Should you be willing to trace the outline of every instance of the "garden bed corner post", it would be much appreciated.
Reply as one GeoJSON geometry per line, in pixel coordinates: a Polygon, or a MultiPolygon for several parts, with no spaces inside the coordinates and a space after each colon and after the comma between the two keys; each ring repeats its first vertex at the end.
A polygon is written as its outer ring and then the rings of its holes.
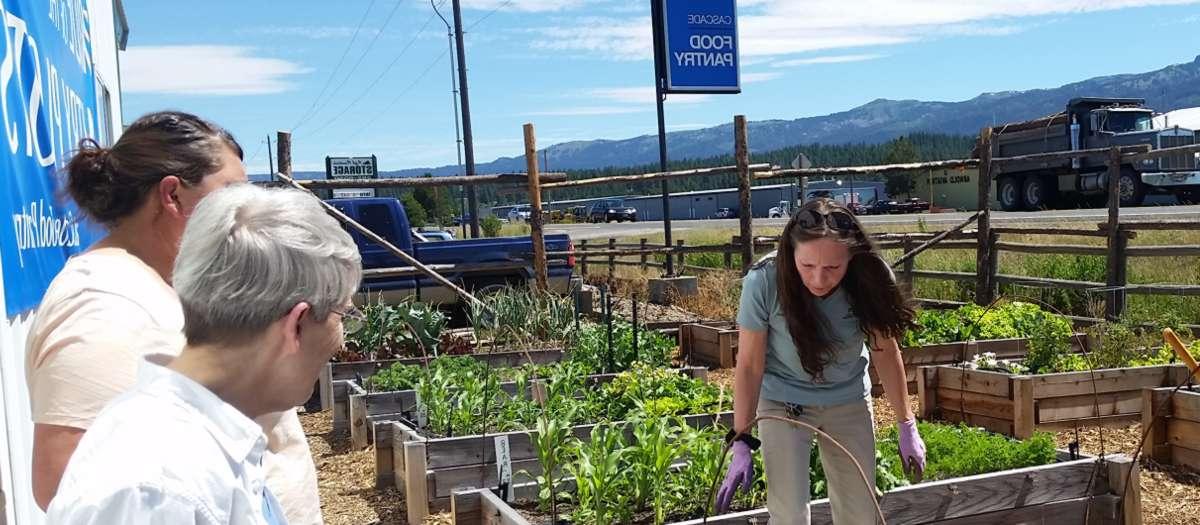
{"type": "Polygon", "coordinates": [[[1035,414],[1036,408],[1033,389],[1033,378],[1028,376],[1018,376],[1011,379],[1011,388],[1013,400],[1013,436],[1018,439],[1027,439],[1033,435],[1035,426],[1035,414]]]}

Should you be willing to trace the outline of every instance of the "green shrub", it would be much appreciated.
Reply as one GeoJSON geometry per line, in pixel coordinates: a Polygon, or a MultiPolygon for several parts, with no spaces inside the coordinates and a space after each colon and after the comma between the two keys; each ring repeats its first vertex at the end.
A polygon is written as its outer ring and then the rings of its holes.
{"type": "Polygon", "coordinates": [[[487,216],[481,220],[480,227],[484,236],[489,238],[498,237],[502,228],[503,224],[501,220],[494,216],[487,216]]]}
{"type": "MultiPolygon", "coordinates": [[[[917,427],[925,444],[927,463],[923,479],[931,481],[1053,463],[1057,457],[1052,434],[1040,432],[1025,441],[1018,441],[980,429],[961,425],[955,426],[920,422],[917,427]]],[[[878,440],[877,448],[885,458],[898,458],[899,450],[895,427],[890,427],[878,440]]],[[[903,477],[902,467],[898,461],[889,466],[894,476],[903,477]]]]}

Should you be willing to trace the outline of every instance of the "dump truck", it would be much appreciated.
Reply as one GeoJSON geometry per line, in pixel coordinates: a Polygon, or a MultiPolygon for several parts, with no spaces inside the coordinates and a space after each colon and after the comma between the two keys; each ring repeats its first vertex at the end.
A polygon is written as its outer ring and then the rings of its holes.
{"type": "MultiPolygon", "coordinates": [[[[1153,110],[1145,106],[1145,99],[1087,97],[1070,99],[1063,112],[1037,119],[993,127],[992,158],[1021,156],[1042,153],[1126,146],[1147,145],[1154,150],[1196,144],[1197,131],[1178,127],[1155,128],[1153,110]]],[[[994,165],[992,171],[996,184],[997,199],[1002,209],[1008,211],[1046,209],[1073,201],[1097,205],[1105,201],[1108,176],[1105,155],[1064,160],[1012,162],[994,165]]],[[[1155,159],[1121,165],[1119,181],[1120,206],[1139,206],[1147,194],[1174,194],[1180,202],[1194,203],[1200,200],[1200,154],[1183,153],[1155,159]]]]}

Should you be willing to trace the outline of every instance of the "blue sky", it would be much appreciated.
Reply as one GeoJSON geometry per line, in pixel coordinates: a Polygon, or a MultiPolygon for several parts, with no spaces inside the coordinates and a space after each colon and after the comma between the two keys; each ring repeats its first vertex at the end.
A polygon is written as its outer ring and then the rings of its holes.
{"type": "MultiPolygon", "coordinates": [[[[322,170],[325,155],[378,155],[382,170],[456,163],[447,33],[427,0],[387,0],[255,2],[224,0],[188,2],[126,1],[131,33],[128,49],[121,56],[125,121],[157,109],[173,108],[195,112],[229,128],[245,146],[249,171],[267,172],[266,135],[292,129],[295,169],[322,170]]],[[[666,115],[669,130],[716,126],[744,113],[750,120],[791,119],[843,111],[878,98],[958,101],[986,92],[1052,87],[1095,76],[1147,71],[1194,59],[1200,52],[1200,0],[741,0],[738,4],[743,93],[736,95],[680,95],[669,97],[666,115]]],[[[523,123],[535,123],[540,147],[572,140],[625,138],[655,132],[648,2],[623,0],[463,0],[472,113],[477,163],[521,153],[523,123]]],[[[436,0],[445,16],[450,19],[450,0],[436,0]]]]}

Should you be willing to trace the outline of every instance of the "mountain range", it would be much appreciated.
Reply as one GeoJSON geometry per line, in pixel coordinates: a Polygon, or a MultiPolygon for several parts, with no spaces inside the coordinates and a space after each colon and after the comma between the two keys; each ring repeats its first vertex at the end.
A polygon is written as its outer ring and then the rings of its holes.
{"type": "MultiPolygon", "coordinates": [[[[987,93],[959,102],[878,99],[847,111],[821,116],[784,120],[751,121],[747,126],[752,151],[768,151],[801,144],[880,143],[908,133],[921,131],[951,134],[976,134],[985,125],[1031,119],[1061,111],[1070,98],[1084,96],[1145,98],[1148,106],[1159,112],[1200,106],[1200,59],[1199,55],[1195,60],[1148,72],[1097,77],[1053,88],[987,93]]],[[[545,154],[552,169],[560,170],[634,166],[655,163],[658,158],[657,135],[646,135],[627,139],[575,141],[552,145],[545,154]]],[[[668,133],[668,151],[672,159],[705,158],[717,152],[732,151],[732,123],[706,128],[668,133]]],[[[524,156],[519,155],[477,164],[476,173],[520,172],[525,170],[524,156]]],[[[456,165],[382,172],[381,177],[417,176],[429,173],[439,176],[460,173],[456,165]]]]}

